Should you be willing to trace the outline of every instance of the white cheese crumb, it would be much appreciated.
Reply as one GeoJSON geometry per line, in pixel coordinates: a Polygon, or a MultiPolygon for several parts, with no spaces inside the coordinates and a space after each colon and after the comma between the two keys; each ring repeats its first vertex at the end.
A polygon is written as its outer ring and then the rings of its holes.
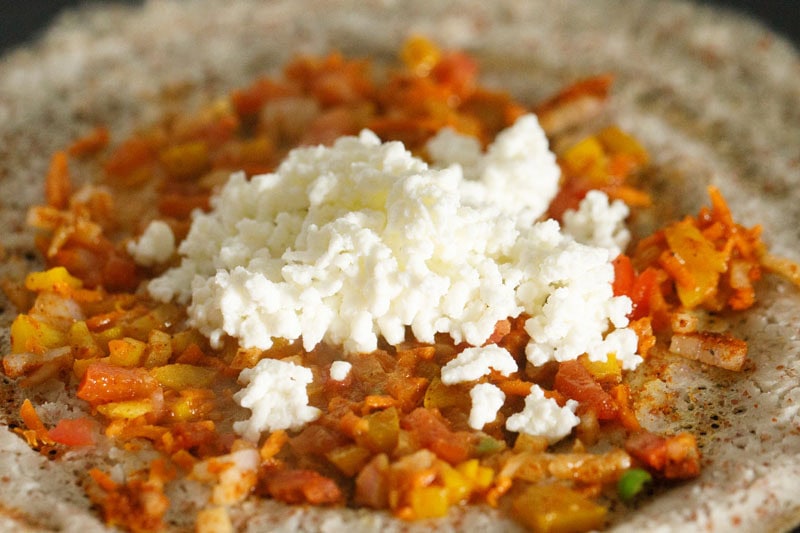
{"type": "Polygon", "coordinates": [[[499,133],[484,155],[480,151],[480,145],[475,138],[456,133],[450,128],[443,129],[427,143],[426,148],[433,161],[440,166],[459,164],[463,170],[466,179],[461,186],[463,203],[476,206],[493,205],[516,219],[521,226],[528,226],[545,213],[558,190],[560,171],[554,154],[549,150],[547,138],[535,115],[525,115],[516,121],[514,125],[499,133]]]}
{"type": "Polygon", "coordinates": [[[567,400],[565,407],[560,407],[555,400],[544,396],[544,391],[537,385],[533,385],[530,394],[526,396],[523,411],[510,416],[506,422],[506,427],[509,431],[547,438],[548,442],[552,444],[567,436],[579,422],[579,418],[574,414],[578,404],[575,400],[567,400]]]}
{"type": "Polygon", "coordinates": [[[499,387],[490,383],[481,383],[474,386],[470,391],[471,403],[471,408],[468,423],[470,427],[477,430],[481,430],[486,424],[492,422],[496,419],[498,411],[502,407],[505,400],[505,395],[499,387]]]}
{"type": "MultiPolygon", "coordinates": [[[[436,170],[411,154],[398,142],[382,143],[371,131],[337,140],[332,147],[309,147],[293,150],[275,173],[248,179],[237,173],[212,201],[212,212],[195,214],[191,230],[179,249],[183,263],[149,284],[152,297],[189,303],[189,320],[218,347],[226,335],[238,338],[242,346],[269,349],[273,338],[301,339],[307,351],[323,340],[352,352],[373,352],[381,335],[393,346],[405,340],[407,327],[420,342],[433,342],[436,333],[447,333],[458,343],[483,346],[498,321],[527,312],[526,331],[532,336],[525,353],[532,364],[573,359],[586,351],[592,359],[605,359],[612,344],[618,359],[630,369],[638,360],[626,330],[630,299],[612,296],[613,269],[607,249],[581,244],[562,232],[555,221],[533,222],[545,209],[557,187],[558,168],[535,116],[525,116],[503,133],[480,159],[478,178],[466,180],[459,164],[436,170]]],[[[435,150],[441,156],[470,162],[468,141],[460,147],[466,155],[447,155],[446,146],[435,150]]]]}
{"type": "Polygon", "coordinates": [[[311,370],[291,362],[273,359],[262,359],[255,367],[242,370],[239,376],[239,382],[247,386],[232,396],[241,406],[252,410],[250,419],[233,423],[233,429],[249,441],[257,442],[262,432],[269,432],[281,429],[294,429],[316,419],[320,414],[319,409],[309,406],[306,386],[314,380],[311,370]]]}
{"type": "Polygon", "coordinates": [[[332,380],[339,381],[343,381],[347,377],[351,370],[352,364],[346,361],[334,361],[330,368],[330,376],[332,380]]]}
{"type": "Polygon", "coordinates": [[[127,246],[127,250],[137,264],[144,266],[151,266],[165,262],[171,258],[175,251],[175,237],[169,225],[162,221],[158,220],[153,220],[147,227],[141,236],[135,241],[128,242],[127,246]]]}
{"type": "Polygon", "coordinates": [[[592,190],[581,200],[578,210],[567,209],[563,216],[564,231],[581,243],[607,249],[612,259],[619,255],[628,245],[631,235],[625,224],[625,220],[629,214],[629,210],[626,204],[620,200],[616,200],[610,203],[607,194],[601,191],[592,190]]]}
{"type": "MultiPolygon", "coordinates": [[[[628,297],[613,297],[612,283],[614,274],[607,250],[580,244],[559,231],[558,223],[551,219],[534,226],[529,234],[521,236],[516,245],[524,248],[520,255],[527,274],[516,292],[530,317],[525,324],[525,329],[532,337],[526,348],[527,360],[537,366],[551,360],[562,361],[575,359],[584,352],[593,360],[606,360],[608,353],[604,340],[610,324],[619,330],[628,326],[627,314],[633,305],[628,297]]],[[[635,366],[635,348],[626,343],[620,346],[631,350],[616,353],[621,361],[630,361],[627,366],[635,366]]]]}
{"type": "Polygon", "coordinates": [[[441,381],[447,385],[451,385],[463,382],[476,380],[489,373],[493,369],[506,376],[518,370],[517,363],[507,350],[496,345],[467,348],[457,355],[457,357],[447,363],[441,370],[441,381]]]}

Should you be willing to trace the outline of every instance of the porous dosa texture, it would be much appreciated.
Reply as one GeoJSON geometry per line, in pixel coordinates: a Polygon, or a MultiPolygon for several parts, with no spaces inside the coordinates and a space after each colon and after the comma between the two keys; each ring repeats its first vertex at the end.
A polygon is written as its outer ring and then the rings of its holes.
{"type": "MultiPolygon", "coordinates": [[[[534,102],[576,78],[608,71],[616,75],[611,113],[617,123],[641,139],[653,157],[654,169],[647,177],[661,206],[654,220],[639,216],[638,227],[692,212],[706,201],[705,188],[710,182],[720,187],[741,223],[763,223],[765,239],[774,252],[797,260],[800,225],[800,66],[797,51],[759,25],[731,14],[680,1],[614,0],[510,1],[335,1],[209,2],[148,1],[143,7],[95,6],[65,14],[40,41],[0,59],[0,235],[3,274],[19,277],[39,264],[24,222],[27,207],[41,200],[43,178],[51,153],[99,123],[107,124],[116,140],[169,109],[188,109],[277,68],[295,53],[337,51],[391,61],[404,39],[414,32],[428,35],[444,46],[463,48],[478,57],[486,83],[507,89],[525,101],[534,102]]],[[[791,285],[771,277],[759,285],[761,300],[752,311],[731,319],[735,333],[749,341],[751,363],[743,374],[733,374],[667,355],[657,355],[636,374],[635,387],[640,390],[639,416],[648,428],[659,431],[693,430],[702,445],[704,471],[698,480],[671,488],[633,509],[614,509],[612,528],[621,531],[782,531],[800,522],[800,339],[800,295],[791,285]]],[[[79,482],[89,466],[107,467],[120,459],[122,470],[146,463],[147,453],[122,459],[116,448],[71,452],[54,462],[33,451],[5,426],[15,422],[21,393],[6,379],[0,389],[4,424],[0,432],[0,530],[104,531],[104,525],[90,509],[79,482]]],[[[321,531],[512,530],[518,526],[485,507],[455,512],[442,522],[407,524],[382,513],[344,509],[312,510],[265,502],[247,502],[232,515],[238,528],[253,531],[321,531]]],[[[206,488],[187,482],[171,487],[170,528],[191,529],[191,509],[206,502],[206,488]]],[[[24,392],[34,398],[47,425],[82,407],[57,385],[24,392]]],[[[2,299],[0,352],[8,352],[8,327],[16,311],[2,299]]]]}

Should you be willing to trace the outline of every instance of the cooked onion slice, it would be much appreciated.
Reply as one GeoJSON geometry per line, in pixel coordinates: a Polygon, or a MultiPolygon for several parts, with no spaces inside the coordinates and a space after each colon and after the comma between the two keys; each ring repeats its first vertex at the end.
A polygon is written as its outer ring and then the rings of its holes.
{"type": "Polygon", "coordinates": [[[747,345],[745,341],[733,337],[725,333],[703,331],[701,332],[677,333],[672,336],[669,351],[687,358],[729,370],[738,371],[742,369],[747,353],[747,345]]]}
{"type": "Polygon", "coordinates": [[[25,375],[27,375],[44,366],[53,366],[60,367],[71,362],[71,348],[66,346],[49,350],[42,354],[38,354],[27,352],[9,354],[3,357],[3,369],[6,375],[12,378],[16,378],[25,375]]]}

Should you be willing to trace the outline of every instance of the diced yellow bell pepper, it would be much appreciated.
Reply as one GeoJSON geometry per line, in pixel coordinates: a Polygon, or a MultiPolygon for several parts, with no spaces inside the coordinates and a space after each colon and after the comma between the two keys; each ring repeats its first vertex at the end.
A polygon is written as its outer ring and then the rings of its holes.
{"type": "Polygon", "coordinates": [[[144,360],[144,365],[147,369],[165,365],[168,363],[172,353],[172,341],[171,337],[168,333],[158,330],[152,330],[149,335],[147,345],[147,351],[144,360]]]}
{"type": "Polygon", "coordinates": [[[464,393],[460,387],[445,385],[439,377],[434,377],[431,381],[426,390],[423,400],[423,406],[428,409],[436,408],[441,409],[449,407],[460,407],[468,410],[471,404],[471,400],[468,393],[464,393]]]}
{"type": "Polygon", "coordinates": [[[607,168],[608,160],[603,147],[596,137],[591,136],[580,141],[568,149],[562,154],[561,159],[566,171],[575,175],[579,174],[588,177],[601,183],[607,178],[607,168]]]}
{"type": "Polygon", "coordinates": [[[208,387],[213,381],[217,371],[212,369],[193,365],[176,363],[154,368],[149,372],[163,385],[178,390],[190,387],[208,387]]]}
{"type": "Polygon", "coordinates": [[[46,291],[57,291],[65,289],[76,289],[81,288],[83,284],[81,280],[70,275],[66,268],[62,266],[58,266],[43,272],[34,272],[27,275],[25,281],[25,287],[29,290],[37,292],[46,291]]]}
{"type": "Polygon", "coordinates": [[[81,320],[73,323],[67,333],[68,342],[72,348],[73,355],[78,359],[98,358],[106,355],[101,348],[96,342],[85,321],[81,320]]]}
{"type": "Polygon", "coordinates": [[[603,361],[592,361],[585,355],[579,356],[579,361],[593,376],[597,380],[601,382],[612,382],[617,383],[621,380],[622,372],[622,368],[614,353],[607,355],[607,360],[603,361]]]}
{"type": "Polygon", "coordinates": [[[488,488],[492,483],[494,476],[494,472],[492,468],[480,465],[479,459],[470,459],[457,465],[456,468],[462,475],[472,483],[474,489],[482,490],[488,488]]]}
{"type": "Polygon", "coordinates": [[[148,338],[149,334],[154,330],[163,330],[176,320],[179,314],[178,308],[173,304],[162,304],[134,320],[128,325],[127,334],[138,339],[143,339],[148,338]]]}
{"type": "Polygon", "coordinates": [[[186,398],[178,398],[173,402],[172,402],[169,408],[173,418],[177,421],[184,422],[191,420],[193,417],[194,412],[190,400],[186,398]]]}
{"type": "Polygon", "coordinates": [[[459,503],[468,499],[472,491],[473,485],[472,481],[465,476],[458,470],[452,467],[442,460],[439,464],[441,478],[448,493],[448,500],[449,504],[454,504],[459,503]]]}
{"type": "Polygon", "coordinates": [[[190,178],[204,171],[209,164],[209,154],[207,145],[203,142],[197,141],[182,144],[170,147],[161,152],[160,159],[168,175],[173,178],[180,179],[190,178]]]}
{"type": "Polygon", "coordinates": [[[515,516],[527,527],[536,533],[566,533],[588,531],[602,528],[607,512],[606,508],[591,501],[578,492],[561,485],[531,485],[523,493],[514,499],[512,506],[515,516]]]}
{"type": "Polygon", "coordinates": [[[176,333],[172,336],[172,352],[176,354],[181,354],[192,344],[202,345],[206,339],[197,331],[193,329],[188,330],[184,330],[176,333]]]}
{"type": "Polygon", "coordinates": [[[464,461],[456,466],[457,471],[468,479],[473,480],[475,479],[480,465],[479,461],[476,459],[471,459],[464,461]]]}
{"type": "Polygon", "coordinates": [[[366,448],[356,445],[345,445],[333,449],[326,453],[326,458],[338,468],[344,474],[351,477],[358,473],[372,456],[372,452],[366,448]]]}
{"type": "Polygon", "coordinates": [[[180,396],[169,402],[168,407],[173,418],[177,421],[187,421],[200,419],[206,416],[213,407],[213,403],[208,395],[208,391],[201,389],[185,389],[180,391],[180,396]]]}
{"type": "Polygon", "coordinates": [[[79,380],[82,379],[87,369],[91,364],[99,362],[109,362],[109,357],[103,358],[95,358],[75,359],[73,363],[73,373],[79,380]]]}
{"type": "Polygon", "coordinates": [[[118,366],[131,367],[140,366],[147,346],[144,342],[128,337],[112,340],[108,342],[110,360],[111,364],[118,366]]]}
{"type": "Polygon", "coordinates": [[[400,427],[398,410],[394,407],[389,408],[366,415],[362,418],[367,421],[367,431],[361,434],[357,435],[356,440],[358,444],[375,452],[384,452],[389,453],[393,451],[397,445],[399,436],[400,427]]]}
{"type": "Polygon", "coordinates": [[[132,419],[149,413],[153,411],[153,404],[148,398],[141,400],[135,400],[115,402],[99,405],[97,408],[98,412],[109,418],[116,419],[132,419]]]}
{"type": "Polygon", "coordinates": [[[727,267],[726,255],[722,252],[716,250],[714,246],[694,225],[690,220],[686,219],[680,222],[669,225],[663,231],[670,249],[677,259],[689,273],[692,279],[692,283],[682,283],[676,279],[676,287],[678,296],[682,304],[689,309],[695,308],[714,296],[717,291],[720,274],[726,271],[727,267]]]}
{"type": "Polygon", "coordinates": [[[440,486],[428,486],[416,488],[411,491],[409,498],[412,512],[414,518],[420,519],[441,517],[446,515],[449,507],[449,497],[447,488],[440,486]]]}
{"type": "Polygon", "coordinates": [[[37,354],[41,354],[50,349],[68,345],[68,335],[64,332],[44,322],[37,320],[29,315],[21,314],[16,317],[11,326],[10,331],[11,337],[12,353],[32,352],[37,354]]]}
{"type": "Polygon", "coordinates": [[[615,154],[625,154],[632,157],[638,164],[643,165],[647,163],[649,159],[649,155],[644,147],[633,137],[616,126],[608,126],[595,135],[607,152],[615,154]]]}
{"type": "Polygon", "coordinates": [[[495,477],[495,473],[493,469],[489,467],[483,466],[479,466],[479,467],[474,480],[475,485],[478,490],[485,490],[489,488],[492,484],[495,477]]]}
{"type": "Polygon", "coordinates": [[[424,76],[437,64],[441,57],[441,52],[437,46],[427,38],[420,36],[411,36],[404,44],[401,50],[401,58],[406,67],[417,75],[424,76]]]}
{"type": "Polygon", "coordinates": [[[95,333],[95,338],[97,342],[101,345],[107,345],[111,340],[118,339],[124,336],[124,332],[122,326],[116,325],[95,333]]]}

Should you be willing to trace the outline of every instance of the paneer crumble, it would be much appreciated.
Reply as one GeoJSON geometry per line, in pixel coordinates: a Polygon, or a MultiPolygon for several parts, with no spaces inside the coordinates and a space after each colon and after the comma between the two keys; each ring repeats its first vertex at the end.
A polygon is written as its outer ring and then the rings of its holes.
{"type": "Polygon", "coordinates": [[[195,509],[198,523],[230,530],[234,508],[247,499],[271,498],[289,504],[365,507],[411,521],[446,516],[452,506],[485,504],[502,508],[534,531],[577,531],[604,528],[610,507],[646,497],[648,484],[666,485],[699,475],[701,454],[692,434],[658,435],[638,422],[629,377],[654,348],[737,372],[748,356],[746,341],[703,326],[707,313],[740,313],[755,303],[754,282],[767,270],[797,281],[797,266],[767,253],[758,229],[737,225],[720,192],[710,188],[710,206],[632,243],[626,219],[652,203],[636,178],[648,164],[648,153],[632,136],[609,123],[587,129],[609,95],[609,75],[578,81],[546,101],[530,106],[479,84],[476,62],[464,53],[442,51],[425,38],[410,38],[401,51],[402,64],[378,77],[367,62],[335,55],[295,58],[279,76],[264,77],[193,114],[164,120],[113,146],[102,126],[54,157],[46,181],[46,204],[31,209],[28,222],[40,231],[38,244],[49,269],[28,274],[22,291],[8,292],[21,311],[11,327],[12,351],[3,357],[3,372],[28,389],[59,379],[86,411],[47,428],[30,399],[21,404],[19,433],[31,446],[58,459],[58,450],[100,448],[119,454],[158,452],[148,468],[133,472],[96,467],[86,473],[86,493],[108,524],[132,531],[163,530],[170,484],[188,478],[209,487],[208,498],[195,509]],[[73,191],[70,161],[99,168],[100,180],[73,191]],[[123,213],[138,198],[136,216],[123,213]]]}

